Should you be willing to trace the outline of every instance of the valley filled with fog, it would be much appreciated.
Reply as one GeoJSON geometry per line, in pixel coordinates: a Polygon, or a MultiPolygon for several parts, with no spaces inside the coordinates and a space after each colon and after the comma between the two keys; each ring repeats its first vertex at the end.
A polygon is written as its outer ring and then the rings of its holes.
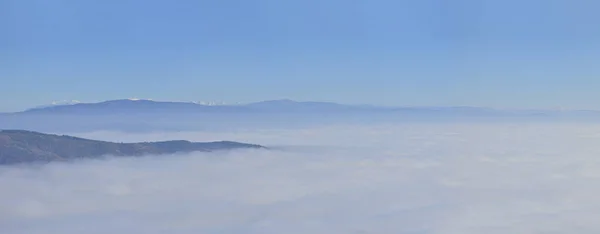
{"type": "Polygon", "coordinates": [[[500,123],[463,123],[354,123],[268,128],[240,128],[227,130],[126,132],[114,131],[73,132],[74,136],[119,142],[131,142],[181,139],[193,141],[229,140],[259,144],[272,148],[268,150],[237,150],[224,152],[184,154],[135,158],[114,158],[51,163],[46,165],[17,165],[0,167],[0,233],[30,234],[43,233],[262,233],[363,233],[440,233],[449,234],[490,233],[599,233],[600,227],[595,218],[600,212],[600,199],[596,194],[600,189],[600,124],[524,122],[500,123]]]}

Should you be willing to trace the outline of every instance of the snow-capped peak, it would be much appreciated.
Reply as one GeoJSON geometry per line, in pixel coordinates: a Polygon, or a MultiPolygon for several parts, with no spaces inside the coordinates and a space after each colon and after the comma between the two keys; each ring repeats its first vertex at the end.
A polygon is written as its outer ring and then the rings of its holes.
{"type": "Polygon", "coordinates": [[[81,103],[80,101],[76,100],[64,100],[60,101],[54,101],[50,104],[53,106],[58,105],[72,105],[76,104],[81,103]]]}
{"type": "Polygon", "coordinates": [[[216,106],[227,105],[227,103],[219,101],[195,101],[197,102],[193,102],[193,103],[201,105],[212,106],[216,106]]]}
{"type": "Polygon", "coordinates": [[[133,97],[135,98],[130,98],[122,99],[110,100],[106,102],[115,101],[153,101],[153,99],[145,98],[141,98],[133,97]]]}
{"type": "Polygon", "coordinates": [[[56,106],[74,105],[76,104],[83,103],[77,100],[63,100],[61,101],[55,101],[51,102],[51,104],[36,106],[38,107],[30,108],[33,109],[38,109],[51,107],[56,106]]]}

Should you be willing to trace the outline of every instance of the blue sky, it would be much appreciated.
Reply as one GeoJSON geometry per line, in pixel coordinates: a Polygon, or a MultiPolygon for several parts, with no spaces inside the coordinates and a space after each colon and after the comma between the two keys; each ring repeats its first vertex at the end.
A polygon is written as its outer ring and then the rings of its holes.
{"type": "Polygon", "coordinates": [[[136,97],[163,100],[248,102],[280,98],[389,105],[459,105],[518,108],[551,108],[600,109],[600,29],[599,2],[580,0],[478,0],[413,0],[227,0],[213,1],[191,0],[106,0],[102,1],[70,0],[0,0],[0,111],[13,111],[58,100],[71,99],[90,101],[136,97]]]}

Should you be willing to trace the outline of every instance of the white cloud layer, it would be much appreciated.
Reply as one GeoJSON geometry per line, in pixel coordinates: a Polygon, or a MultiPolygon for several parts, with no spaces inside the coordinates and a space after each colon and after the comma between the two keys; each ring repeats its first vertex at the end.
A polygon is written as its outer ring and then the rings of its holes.
{"type": "Polygon", "coordinates": [[[271,145],[296,145],[284,151],[251,151],[83,161],[71,163],[55,163],[43,166],[0,167],[0,233],[17,234],[58,233],[62,234],[89,233],[251,233],[262,234],[405,233],[484,234],[527,233],[599,233],[600,226],[596,219],[600,214],[600,124],[411,124],[407,125],[346,126],[294,130],[246,131],[223,133],[193,132],[128,135],[118,133],[98,132],[78,135],[92,138],[119,141],[185,139],[202,141],[226,139],[271,145]]]}

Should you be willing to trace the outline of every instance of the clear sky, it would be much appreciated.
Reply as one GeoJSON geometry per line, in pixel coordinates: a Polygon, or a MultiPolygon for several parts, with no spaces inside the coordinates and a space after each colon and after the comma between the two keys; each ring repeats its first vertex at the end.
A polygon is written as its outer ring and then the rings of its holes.
{"type": "Polygon", "coordinates": [[[58,100],[71,99],[94,101],[135,97],[164,100],[246,102],[286,98],[290,99],[390,105],[458,105],[518,108],[553,108],[600,109],[600,1],[564,0],[269,0],[0,0],[0,111],[13,111],[58,100]]]}

